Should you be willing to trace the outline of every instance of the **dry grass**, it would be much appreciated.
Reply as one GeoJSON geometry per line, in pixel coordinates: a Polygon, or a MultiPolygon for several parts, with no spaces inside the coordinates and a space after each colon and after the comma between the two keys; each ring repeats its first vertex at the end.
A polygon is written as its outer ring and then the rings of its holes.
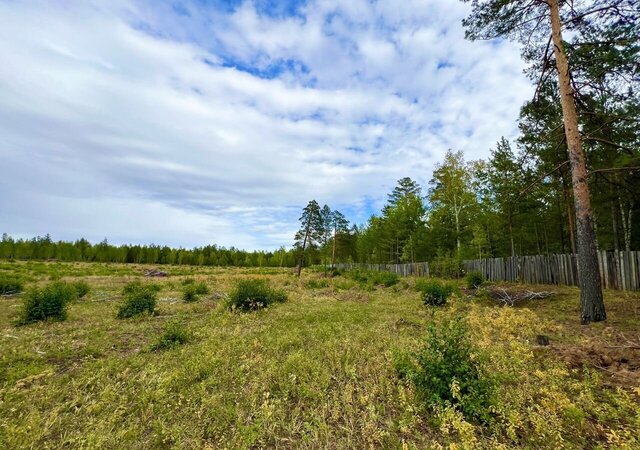
{"type": "Polygon", "coordinates": [[[0,448],[370,448],[423,448],[456,445],[460,448],[583,448],[588,447],[637,448],[640,431],[640,389],[636,380],[619,380],[612,365],[598,369],[587,355],[580,364],[566,357],[566,349],[583,347],[593,341],[615,344],[621,336],[632,339],[638,331],[638,294],[607,293],[609,322],[585,327],[578,324],[577,291],[571,288],[554,288],[558,295],[511,308],[501,307],[489,299],[461,296],[444,308],[424,308],[409,279],[391,288],[360,289],[342,276],[309,289],[310,272],[299,280],[286,270],[168,267],[169,278],[149,280],[140,276],[147,267],[117,265],[0,263],[0,270],[19,272],[36,285],[55,277],[86,280],[93,290],[83,299],[70,305],[68,321],[16,327],[11,323],[19,308],[20,297],[0,298],[0,448]],[[487,370],[501,378],[494,423],[483,425],[466,422],[455,409],[431,410],[417,401],[410,387],[393,372],[393,355],[419,347],[428,322],[448,317],[467,317],[475,343],[487,357],[487,370]],[[239,278],[265,278],[288,293],[289,301],[258,312],[243,314],[225,311],[222,298],[239,278]],[[127,282],[137,278],[162,284],[157,316],[126,320],[114,319],[121,289],[127,282]],[[165,351],[150,351],[167,324],[176,318],[186,325],[192,337],[187,344],[165,351]],[[181,279],[189,277],[206,283],[213,292],[194,303],[181,302],[181,279]],[[537,334],[549,335],[552,345],[542,348],[534,342],[537,334]]]}

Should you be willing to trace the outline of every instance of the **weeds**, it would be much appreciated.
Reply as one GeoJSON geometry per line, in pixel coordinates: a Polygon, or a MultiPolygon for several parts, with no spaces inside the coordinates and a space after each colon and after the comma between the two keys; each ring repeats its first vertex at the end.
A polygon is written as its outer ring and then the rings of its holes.
{"type": "Polygon", "coordinates": [[[240,280],[236,285],[230,296],[227,304],[228,308],[233,310],[248,311],[260,309],[268,306],[274,303],[280,303],[288,300],[285,292],[271,288],[265,280],[256,279],[240,280]]]}
{"type": "Polygon", "coordinates": [[[156,306],[158,289],[153,284],[143,285],[138,282],[127,284],[123,290],[123,300],[119,307],[116,318],[120,319],[133,317],[144,313],[153,314],[156,306]]]}
{"type": "Polygon", "coordinates": [[[162,334],[158,339],[151,347],[151,351],[166,350],[171,349],[185,344],[191,340],[191,334],[185,325],[181,322],[177,320],[168,322],[162,334]]]}

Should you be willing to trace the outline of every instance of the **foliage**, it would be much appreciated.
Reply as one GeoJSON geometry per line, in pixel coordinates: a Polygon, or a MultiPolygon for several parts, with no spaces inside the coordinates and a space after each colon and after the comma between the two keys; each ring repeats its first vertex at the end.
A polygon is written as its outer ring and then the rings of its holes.
{"type": "Polygon", "coordinates": [[[90,291],[90,287],[88,283],[84,281],[77,281],[72,283],[73,288],[76,290],[77,296],[78,298],[82,298],[86,296],[90,291]]]}
{"type": "Polygon", "coordinates": [[[465,281],[467,289],[476,289],[480,287],[484,281],[484,277],[481,271],[470,271],[465,277],[465,281]]]}
{"type": "Polygon", "coordinates": [[[421,293],[422,299],[425,305],[436,306],[441,306],[445,304],[450,296],[456,290],[453,284],[434,279],[421,279],[416,282],[415,288],[421,293]]]}
{"type": "Polygon", "coordinates": [[[329,286],[329,281],[326,279],[317,279],[313,278],[308,280],[305,283],[305,287],[309,289],[314,289],[325,288],[329,286]]]}
{"type": "Polygon", "coordinates": [[[51,319],[61,321],[66,319],[67,315],[67,306],[69,302],[77,297],[77,292],[74,286],[63,282],[53,282],[41,288],[33,288],[28,291],[24,298],[21,314],[18,320],[18,324],[23,325],[39,321],[51,319]]]}
{"type": "Polygon", "coordinates": [[[120,319],[133,317],[145,313],[154,314],[157,301],[157,294],[158,290],[154,284],[144,285],[138,282],[135,282],[127,284],[123,290],[123,300],[119,307],[116,318],[120,319]]]}
{"type": "Polygon", "coordinates": [[[196,283],[192,282],[190,283],[183,283],[183,290],[182,295],[183,301],[188,302],[193,302],[197,300],[200,295],[207,295],[210,291],[207,285],[203,282],[196,283]]]}
{"type": "Polygon", "coordinates": [[[491,420],[490,409],[493,399],[493,382],[486,374],[481,364],[482,360],[478,350],[472,346],[466,323],[457,318],[439,323],[431,323],[428,327],[423,347],[409,359],[405,358],[394,364],[400,375],[410,381],[415,387],[420,398],[430,406],[453,406],[460,409],[466,418],[477,419],[485,422],[491,420]]]}
{"type": "Polygon", "coordinates": [[[365,270],[357,269],[345,272],[346,276],[362,284],[365,284],[371,286],[379,286],[390,287],[398,283],[399,277],[396,273],[383,271],[365,270]]]}
{"type": "Polygon", "coordinates": [[[459,258],[442,256],[433,259],[429,265],[431,275],[435,277],[444,278],[459,278],[463,272],[462,262],[459,258]]]}
{"type": "Polygon", "coordinates": [[[162,335],[158,339],[151,347],[152,350],[165,350],[174,348],[188,343],[191,338],[191,334],[186,326],[181,321],[173,320],[166,325],[162,335]]]}
{"type": "Polygon", "coordinates": [[[232,310],[247,311],[255,310],[267,307],[275,303],[286,302],[287,296],[285,292],[272,288],[266,280],[258,279],[246,279],[237,282],[234,289],[231,293],[228,300],[227,307],[232,310]]]}
{"type": "Polygon", "coordinates": [[[24,283],[21,277],[13,275],[0,274],[0,295],[9,295],[16,294],[22,292],[24,288],[24,283]]]}

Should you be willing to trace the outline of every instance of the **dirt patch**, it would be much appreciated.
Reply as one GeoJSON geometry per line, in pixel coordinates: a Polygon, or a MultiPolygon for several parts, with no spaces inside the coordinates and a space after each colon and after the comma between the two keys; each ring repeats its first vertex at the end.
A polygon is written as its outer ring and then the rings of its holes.
{"type": "Polygon", "coordinates": [[[359,289],[350,289],[335,293],[334,296],[338,301],[348,301],[362,303],[368,303],[370,299],[368,293],[360,291],[359,289]]]}
{"type": "Polygon", "coordinates": [[[614,342],[591,341],[578,345],[566,345],[554,346],[554,349],[561,358],[566,361],[570,368],[580,368],[584,366],[594,368],[607,374],[610,382],[628,387],[640,386],[640,346],[621,337],[614,342]]]}

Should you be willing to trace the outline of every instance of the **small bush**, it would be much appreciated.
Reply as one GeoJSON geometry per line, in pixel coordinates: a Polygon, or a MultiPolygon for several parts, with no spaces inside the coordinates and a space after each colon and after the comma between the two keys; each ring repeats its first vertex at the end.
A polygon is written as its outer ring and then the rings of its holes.
{"type": "Polygon", "coordinates": [[[209,289],[206,284],[202,283],[188,283],[184,285],[182,296],[183,301],[188,303],[192,302],[197,301],[200,295],[205,295],[209,293],[209,289]]]}
{"type": "Polygon", "coordinates": [[[468,289],[476,289],[480,287],[484,281],[483,274],[479,271],[470,271],[465,277],[466,285],[468,289]]]}
{"type": "Polygon", "coordinates": [[[160,350],[165,350],[177,347],[186,344],[191,338],[191,334],[184,324],[178,321],[170,321],[166,326],[163,333],[159,338],[156,343],[152,345],[151,349],[155,351],[160,350]]]}
{"type": "Polygon", "coordinates": [[[229,309],[235,310],[248,311],[255,310],[266,307],[272,304],[286,301],[287,297],[285,292],[276,290],[270,287],[266,280],[252,279],[239,281],[230,295],[227,305],[229,309]]]}
{"type": "Polygon", "coordinates": [[[431,261],[429,265],[430,272],[432,276],[442,278],[460,278],[463,273],[462,261],[460,259],[453,257],[440,256],[431,261]]]}
{"type": "Polygon", "coordinates": [[[416,282],[416,288],[421,294],[424,305],[437,306],[445,305],[449,297],[455,290],[455,288],[452,284],[432,279],[421,279],[416,282]]]}
{"type": "Polygon", "coordinates": [[[195,279],[191,278],[187,278],[183,280],[182,280],[181,284],[184,286],[188,285],[193,284],[195,283],[195,279]]]}
{"type": "Polygon", "coordinates": [[[152,283],[144,284],[139,281],[134,281],[127,284],[123,289],[123,295],[125,295],[139,291],[141,289],[146,289],[156,293],[160,291],[163,287],[158,284],[152,283]]]}
{"type": "Polygon", "coordinates": [[[375,285],[381,285],[386,287],[390,287],[398,283],[400,277],[396,273],[390,272],[374,272],[369,281],[375,285]]]}
{"type": "Polygon", "coordinates": [[[28,291],[24,299],[23,308],[17,324],[24,325],[38,321],[42,321],[50,319],[57,320],[65,320],[67,315],[66,310],[68,303],[77,297],[77,292],[72,285],[62,282],[53,282],[42,288],[34,288],[28,291]]]}
{"type": "Polygon", "coordinates": [[[197,295],[205,295],[209,294],[210,291],[208,287],[205,283],[202,282],[194,284],[195,288],[194,288],[197,295]]]}
{"type": "Polygon", "coordinates": [[[155,312],[155,308],[157,301],[157,290],[153,284],[143,285],[138,282],[127,284],[123,290],[123,294],[124,298],[122,303],[120,304],[117,316],[118,319],[128,318],[145,313],[153,314],[155,312]]]}
{"type": "Polygon", "coordinates": [[[396,273],[380,271],[370,271],[357,269],[347,272],[347,276],[357,282],[371,286],[381,285],[387,287],[392,286],[399,282],[399,277],[396,273]]]}
{"type": "Polygon", "coordinates": [[[9,295],[16,294],[22,292],[24,288],[24,284],[22,279],[15,276],[2,274],[0,277],[0,295],[9,295]]]}
{"type": "Polygon", "coordinates": [[[305,283],[305,287],[309,289],[314,289],[325,288],[329,286],[329,283],[327,279],[310,279],[305,283]]]}
{"type": "Polygon", "coordinates": [[[82,298],[86,296],[90,291],[90,286],[84,281],[77,281],[71,284],[76,291],[77,295],[78,298],[82,298]]]}
{"type": "Polygon", "coordinates": [[[494,382],[482,370],[482,359],[471,343],[466,323],[461,320],[452,320],[436,325],[432,324],[428,327],[424,345],[419,351],[409,356],[405,355],[395,358],[394,366],[399,375],[413,384],[419,397],[430,406],[455,406],[469,419],[476,419],[485,422],[490,420],[490,407],[493,401],[494,382]]]}

